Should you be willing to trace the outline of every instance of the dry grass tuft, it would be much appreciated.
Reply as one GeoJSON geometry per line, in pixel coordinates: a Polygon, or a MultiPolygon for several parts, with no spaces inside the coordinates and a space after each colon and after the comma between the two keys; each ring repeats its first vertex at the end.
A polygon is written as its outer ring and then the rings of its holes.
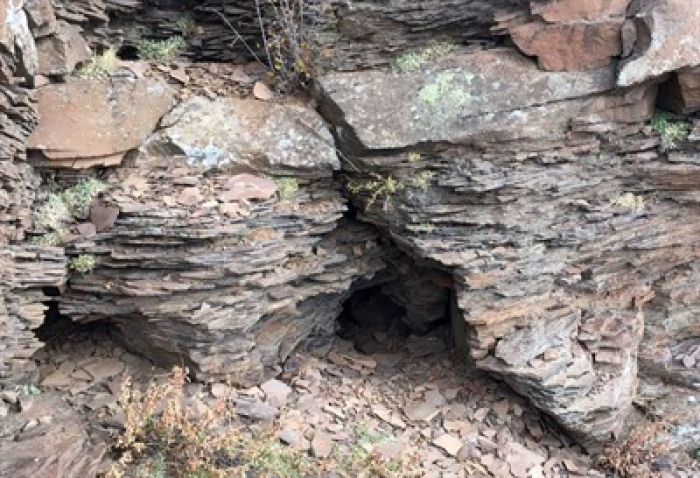
{"type": "Polygon", "coordinates": [[[670,452],[672,447],[670,431],[676,424],[675,420],[668,419],[658,420],[650,418],[645,418],[631,430],[627,436],[621,440],[608,445],[604,450],[600,459],[600,464],[614,473],[616,477],[625,478],[648,478],[656,476],[651,469],[652,462],[670,452]]]}
{"type": "Polygon", "coordinates": [[[385,461],[372,449],[385,438],[363,429],[358,431],[354,448],[339,449],[337,455],[325,460],[311,458],[306,452],[290,448],[280,443],[274,430],[254,437],[235,419],[236,415],[230,400],[222,397],[211,406],[195,406],[188,400],[185,390],[187,380],[187,370],[175,367],[168,381],[162,384],[152,383],[141,393],[131,379],[126,379],[122,387],[119,399],[124,415],[125,430],[116,445],[119,458],[108,473],[108,478],[215,478],[250,477],[300,478],[308,476],[325,476],[331,471],[342,477],[360,477],[405,478],[422,476],[418,471],[410,470],[416,458],[406,457],[385,461]]]}

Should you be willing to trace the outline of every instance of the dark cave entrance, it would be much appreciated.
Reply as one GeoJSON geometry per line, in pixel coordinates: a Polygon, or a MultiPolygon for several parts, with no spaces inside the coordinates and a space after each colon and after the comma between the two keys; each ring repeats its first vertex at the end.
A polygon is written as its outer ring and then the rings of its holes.
{"type": "Polygon", "coordinates": [[[37,352],[41,354],[45,354],[84,340],[88,337],[97,341],[114,341],[115,328],[111,323],[104,321],[98,321],[86,323],[79,323],[72,320],[60,312],[60,303],[58,299],[60,292],[56,287],[47,287],[42,291],[47,300],[43,302],[47,308],[45,312],[44,322],[35,332],[36,337],[46,345],[37,352]]]}
{"type": "Polygon", "coordinates": [[[417,358],[450,351],[454,346],[454,339],[450,320],[453,294],[450,275],[439,270],[415,264],[410,258],[403,256],[398,261],[394,261],[381,277],[369,284],[360,284],[344,303],[342,312],[338,319],[337,336],[353,343],[357,351],[366,354],[402,352],[417,358]]]}

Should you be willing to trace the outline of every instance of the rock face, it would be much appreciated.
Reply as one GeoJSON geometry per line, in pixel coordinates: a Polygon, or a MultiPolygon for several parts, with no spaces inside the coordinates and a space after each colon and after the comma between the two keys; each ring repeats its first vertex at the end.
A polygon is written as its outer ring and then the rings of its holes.
{"type": "Polygon", "coordinates": [[[579,2],[575,0],[531,2],[532,20],[525,24],[510,28],[509,32],[514,42],[521,51],[527,55],[536,56],[542,69],[554,71],[570,71],[594,69],[611,64],[611,58],[619,56],[623,53],[622,29],[630,0],[579,2]]]}
{"type": "Polygon", "coordinates": [[[2,246],[0,250],[0,386],[28,382],[35,368],[32,356],[42,345],[33,332],[44,322],[47,306],[43,303],[46,299],[43,289],[47,287],[63,287],[67,276],[65,256],[61,248],[16,247],[2,246]]]}
{"type": "Polygon", "coordinates": [[[679,114],[686,115],[700,111],[700,67],[692,69],[685,69],[675,73],[671,79],[663,85],[660,94],[660,101],[662,105],[679,114]]]}
{"type": "Polygon", "coordinates": [[[655,153],[656,140],[645,135],[642,124],[653,115],[654,86],[623,91],[615,90],[615,77],[609,68],[576,74],[543,72],[508,52],[493,51],[440,60],[419,72],[403,74],[388,72],[333,74],[320,79],[321,109],[334,125],[355,168],[348,167],[348,187],[369,220],[383,227],[408,253],[435,261],[453,274],[458,308],[456,319],[457,347],[468,351],[478,367],[496,373],[580,438],[600,439],[617,429],[629,408],[636,389],[637,357],[647,306],[670,312],[682,298],[661,292],[665,280],[693,263],[699,224],[692,204],[695,163],[673,164],[655,153]],[[502,78],[519,78],[517,85],[502,78]],[[616,155],[621,149],[627,153],[625,158],[616,155]]]}
{"type": "Polygon", "coordinates": [[[0,476],[29,476],[39,478],[52,478],[57,476],[72,478],[97,475],[108,446],[101,440],[87,433],[85,420],[56,394],[45,393],[31,399],[24,397],[22,407],[27,408],[20,413],[12,413],[9,417],[3,418],[3,424],[0,430],[0,453],[4,457],[0,462],[0,476]]]}
{"type": "Polygon", "coordinates": [[[27,148],[38,153],[54,167],[86,168],[97,165],[109,166],[119,164],[127,152],[138,147],[155,128],[159,120],[174,104],[174,91],[164,83],[145,80],[118,80],[101,82],[90,80],[76,80],[68,83],[47,85],[39,90],[37,108],[42,121],[29,138],[27,148]]]}
{"type": "Polygon", "coordinates": [[[355,279],[370,277],[383,266],[376,235],[369,226],[339,222],[346,207],[331,174],[339,165],[327,131],[312,110],[255,101],[192,99],[173,112],[173,124],[150,139],[134,168],[122,167],[106,178],[108,188],[103,203],[120,211],[114,227],[75,244],[71,251],[94,254],[99,264],[89,276],[71,275],[71,289],[61,300],[60,311],[75,320],[110,320],[121,329],[126,343],[155,358],[177,363],[183,358],[198,376],[205,379],[230,379],[239,383],[259,383],[268,368],[283,360],[297,345],[321,346],[332,335],[343,298],[348,297],[355,279]],[[206,148],[198,141],[206,137],[206,148]]]}
{"type": "Polygon", "coordinates": [[[634,55],[621,69],[618,79],[619,86],[627,86],[658,77],[664,74],[687,67],[700,66],[700,46],[697,26],[700,21],[700,0],[643,0],[638,2],[634,21],[637,41],[634,55]]]}

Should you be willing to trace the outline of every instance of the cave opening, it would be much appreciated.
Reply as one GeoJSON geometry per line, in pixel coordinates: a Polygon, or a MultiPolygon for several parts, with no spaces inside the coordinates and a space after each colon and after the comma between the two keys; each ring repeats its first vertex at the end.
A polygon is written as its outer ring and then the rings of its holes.
{"type": "Polygon", "coordinates": [[[97,344],[107,344],[116,343],[115,326],[108,321],[97,321],[85,323],[80,323],[61,313],[59,300],[60,292],[58,288],[48,287],[42,291],[46,299],[44,303],[45,308],[44,320],[40,327],[35,330],[35,335],[45,345],[35,354],[35,358],[39,363],[54,354],[64,352],[79,344],[89,342],[97,344]]]}
{"type": "Polygon", "coordinates": [[[417,358],[452,351],[454,344],[451,322],[452,292],[449,275],[441,271],[419,265],[404,255],[392,261],[386,271],[369,284],[360,284],[343,304],[342,312],[338,318],[337,337],[352,343],[357,351],[364,354],[401,353],[417,358]]]}

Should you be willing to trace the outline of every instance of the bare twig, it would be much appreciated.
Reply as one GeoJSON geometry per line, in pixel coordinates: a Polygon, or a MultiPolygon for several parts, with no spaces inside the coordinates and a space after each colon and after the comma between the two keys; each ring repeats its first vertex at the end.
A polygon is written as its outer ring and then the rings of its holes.
{"type": "Polygon", "coordinates": [[[233,32],[242,43],[257,62],[269,69],[269,65],[262,61],[255,52],[240,34],[235,28],[222,13],[217,10],[213,8],[207,8],[204,10],[214,13],[220,17],[223,21],[233,32]]]}

